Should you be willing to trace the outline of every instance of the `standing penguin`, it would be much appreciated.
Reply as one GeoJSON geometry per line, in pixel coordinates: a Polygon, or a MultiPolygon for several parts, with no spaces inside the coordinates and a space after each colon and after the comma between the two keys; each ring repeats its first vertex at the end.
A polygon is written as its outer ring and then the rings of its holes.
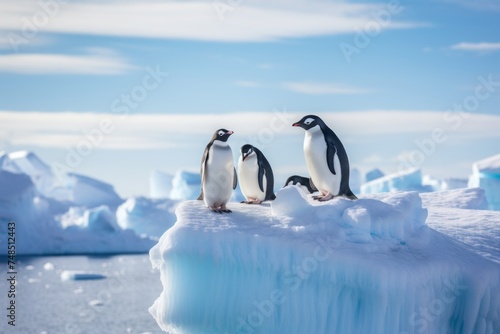
{"type": "Polygon", "coordinates": [[[313,183],[323,195],[312,197],[321,201],[326,201],[331,199],[336,196],[343,196],[352,199],[357,199],[350,189],[349,184],[349,173],[350,171],[348,157],[344,148],[340,140],[336,135],[318,116],[312,115],[308,115],[292,125],[300,127],[306,130],[304,142],[304,151],[306,163],[313,183]]]}
{"type": "Polygon", "coordinates": [[[218,129],[214,134],[211,140],[206,147],[201,162],[201,172],[202,186],[201,193],[197,200],[203,200],[207,207],[213,211],[219,213],[225,212],[230,214],[231,210],[227,209],[226,205],[229,201],[232,195],[232,191],[236,188],[237,182],[236,172],[233,161],[232,151],[226,140],[235,132],[224,129],[218,129]]]}
{"type": "Polygon", "coordinates": [[[249,144],[241,146],[241,154],[238,163],[238,172],[240,179],[240,184],[241,190],[246,199],[247,200],[241,203],[254,204],[259,204],[263,201],[269,200],[273,200],[276,198],[273,191],[274,185],[274,178],[271,166],[268,161],[260,150],[249,144]]]}

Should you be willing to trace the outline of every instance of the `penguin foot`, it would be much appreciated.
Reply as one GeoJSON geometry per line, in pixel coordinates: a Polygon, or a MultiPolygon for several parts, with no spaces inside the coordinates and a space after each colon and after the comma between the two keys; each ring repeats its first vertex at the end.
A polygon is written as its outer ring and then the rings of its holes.
{"type": "Polygon", "coordinates": [[[333,194],[329,193],[325,194],[327,195],[319,196],[313,196],[313,199],[317,200],[321,202],[328,201],[334,198],[335,196],[333,194]]]}
{"type": "Polygon", "coordinates": [[[232,211],[227,208],[226,205],[222,205],[220,208],[221,214],[222,212],[227,213],[232,213],[232,211]]]}
{"type": "Polygon", "coordinates": [[[251,204],[260,204],[263,202],[257,199],[251,199],[249,200],[243,201],[240,203],[251,204]]]}
{"type": "Polygon", "coordinates": [[[210,207],[211,210],[216,213],[222,214],[223,211],[216,207],[210,207]]]}

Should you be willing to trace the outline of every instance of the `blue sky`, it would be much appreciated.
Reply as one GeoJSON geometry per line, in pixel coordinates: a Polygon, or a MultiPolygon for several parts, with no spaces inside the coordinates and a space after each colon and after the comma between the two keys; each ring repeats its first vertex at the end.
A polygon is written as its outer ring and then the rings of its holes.
{"type": "Polygon", "coordinates": [[[253,141],[263,147],[281,183],[289,174],[306,173],[301,146],[303,135],[298,129],[283,128],[277,119],[290,119],[290,125],[303,115],[313,113],[322,116],[341,137],[348,151],[352,166],[364,171],[377,166],[388,173],[400,170],[403,161],[409,161],[435,177],[467,177],[474,161],[498,153],[500,130],[500,2],[491,0],[363,1],[252,1],[248,0],[184,1],[15,1],[0,0],[0,151],[33,150],[51,165],[63,164],[72,171],[89,175],[113,183],[121,195],[147,194],[149,173],[154,169],[172,173],[179,169],[197,170],[202,151],[214,130],[220,127],[232,128],[236,133],[231,140],[235,161],[241,144],[253,141]],[[79,163],[69,166],[66,159],[87,141],[86,133],[95,133],[103,119],[111,121],[111,129],[87,150],[79,163]],[[458,112],[457,104],[466,104],[468,109],[458,112]]]}

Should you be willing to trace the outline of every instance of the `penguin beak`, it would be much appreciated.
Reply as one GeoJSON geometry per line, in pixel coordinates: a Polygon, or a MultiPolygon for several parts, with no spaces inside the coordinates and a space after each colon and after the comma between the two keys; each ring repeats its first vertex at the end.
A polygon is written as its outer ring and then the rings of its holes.
{"type": "Polygon", "coordinates": [[[293,123],[292,126],[296,127],[301,125],[300,124],[299,122],[295,122],[297,123],[293,123]]]}
{"type": "Polygon", "coordinates": [[[230,135],[234,134],[234,132],[232,131],[228,131],[227,134],[230,135]]]}
{"type": "Polygon", "coordinates": [[[245,161],[245,160],[249,155],[249,153],[245,153],[247,154],[243,154],[243,156],[242,160],[245,161]]]}

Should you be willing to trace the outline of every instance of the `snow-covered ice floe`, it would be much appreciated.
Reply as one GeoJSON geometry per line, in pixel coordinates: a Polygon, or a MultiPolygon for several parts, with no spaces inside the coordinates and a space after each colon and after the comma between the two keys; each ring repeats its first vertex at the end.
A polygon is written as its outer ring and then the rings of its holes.
{"type": "Polygon", "coordinates": [[[106,278],[106,276],[102,274],[87,271],[69,270],[63,270],[61,274],[61,280],[63,281],[78,280],[93,280],[102,279],[106,278]]]}
{"type": "Polygon", "coordinates": [[[298,333],[500,333],[500,266],[471,251],[462,243],[426,226],[427,213],[417,192],[370,195],[355,201],[340,198],[324,203],[314,202],[294,186],[280,190],[274,203],[256,206],[233,203],[228,206],[234,213],[221,215],[210,212],[200,201],[185,201],[176,210],[177,222],[149,252],[153,266],[160,269],[163,291],[149,311],[164,331],[177,334],[298,333]]]}

